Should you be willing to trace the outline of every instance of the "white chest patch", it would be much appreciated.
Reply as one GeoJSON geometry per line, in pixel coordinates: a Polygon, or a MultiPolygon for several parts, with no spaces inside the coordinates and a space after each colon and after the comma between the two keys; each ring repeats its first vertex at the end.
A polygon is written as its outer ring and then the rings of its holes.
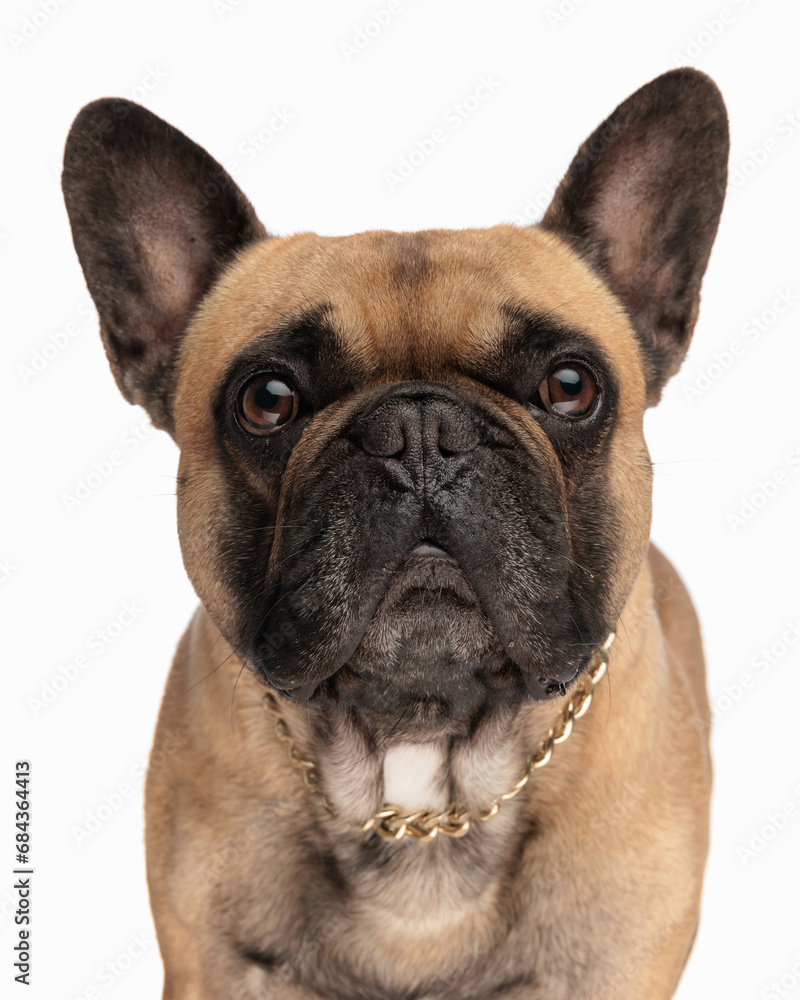
{"type": "Polygon", "coordinates": [[[384,799],[386,803],[396,805],[407,811],[444,809],[447,805],[447,799],[444,745],[436,743],[421,744],[403,744],[392,747],[385,754],[383,767],[384,785],[384,799]]]}

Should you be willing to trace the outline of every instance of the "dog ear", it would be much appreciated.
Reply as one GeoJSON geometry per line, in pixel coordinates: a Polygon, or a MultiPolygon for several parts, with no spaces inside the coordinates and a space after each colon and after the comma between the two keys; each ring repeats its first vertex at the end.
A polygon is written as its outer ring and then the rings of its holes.
{"type": "Polygon", "coordinates": [[[726,110],[719,90],[710,78],[694,69],[676,69],[657,78],[626,99],[579,149],[540,225],[566,239],[601,276],[625,305],[643,346],[649,406],[658,401],[664,384],[678,369],[687,350],[697,316],[701,283],[718,225],[726,187],[729,140],[726,110]]]}
{"type": "Polygon", "coordinates": [[[155,425],[173,431],[170,409],[171,378],[177,346],[197,305],[226,264],[244,246],[267,235],[246,198],[222,167],[186,136],[139,105],[124,100],[102,99],[85,106],[75,119],[66,141],[62,186],[76,250],[100,318],[101,334],[114,376],[127,401],[145,406],[155,425]]]}

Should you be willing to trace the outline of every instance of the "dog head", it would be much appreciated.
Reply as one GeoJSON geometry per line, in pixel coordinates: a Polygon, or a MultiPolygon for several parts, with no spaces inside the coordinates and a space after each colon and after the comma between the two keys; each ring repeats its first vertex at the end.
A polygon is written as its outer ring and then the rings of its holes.
{"type": "Polygon", "coordinates": [[[681,363],[696,320],[700,286],[717,226],[726,183],[727,125],[724,105],[714,83],[694,70],[676,70],[656,79],[622,103],[581,147],[538,227],[406,233],[370,232],[332,239],[306,233],[286,238],[269,237],[232,179],[200,147],[141,107],[122,100],[100,100],[82,109],[67,139],[63,186],[78,256],[99,312],[106,351],[122,393],[173,435],[181,450],[178,486],[179,530],[185,566],[199,596],[226,639],[262,678],[291,698],[357,706],[376,715],[412,717],[420,727],[472,716],[495,704],[552,697],[579,675],[618,617],[643,563],[650,530],[651,468],[642,430],[643,414],[681,363]]]}

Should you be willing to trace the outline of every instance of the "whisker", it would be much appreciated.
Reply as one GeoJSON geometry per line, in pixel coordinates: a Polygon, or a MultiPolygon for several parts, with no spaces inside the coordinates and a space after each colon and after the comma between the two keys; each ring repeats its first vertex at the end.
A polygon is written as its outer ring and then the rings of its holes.
{"type": "Polygon", "coordinates": [[[234,731],[234,721],[233,716],[235,695],[241,675],[245,668],[245,663],[243,660],[242,666],[237,675],[234,685],[231,698],[230,712],[231,730],[234,731]]]}
{"type": "Polygon", "coordinates": [[[353,763],[349,769],[351,769],[368,758],[378,750],[394,732],[397,728],[410,712],[410,706],[408,712],[404,710],[391,728],[381,740],[365,755],[353,763]]]}
{"type": "Polygon", "coordinates": [[[221,662],[204,676],[187,688],[186,692],[190,691],[209,677],[219,669],[234,655],[233,649],[221,662]]]}

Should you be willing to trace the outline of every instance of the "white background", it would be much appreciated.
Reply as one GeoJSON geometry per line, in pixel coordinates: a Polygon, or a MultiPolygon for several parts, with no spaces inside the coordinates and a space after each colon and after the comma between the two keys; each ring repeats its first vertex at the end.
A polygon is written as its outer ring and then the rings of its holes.
{"type": "Polygon", "coordinates": [[[800,624],[798,510],[800,457],[798,211],[800,117],[797,49],[800,9],[789,0],[645,3],[628,0],[585,0],[580,4],[549,2],[402,0],[390,22],[350,59],[343,48],[386,2],[240,3],[70,0],[46,16],[36,0],[4,4],[2,13],[3,171],[0,262],[5,291],[1,402],[5,440],[1,588],[3,651],[2,737],[6,772],[0,817],[0,992],[6,997],[127,999],[159,996],[161,970],[149,918],[143,858],[141,777],[171,654],[196,601],[181,566],[174,521],[175,446],[156,432],[132,447],[145,415],[123,402],[109,373],[72,245],[59,187],[59,161],[70,121],[84,103],[103,95],[134,97],[184,131],[230,168],[272,232],[465,227],[536,218],[581,140],[631,91],[674,65],[693,64],[714,76],[728,103],[739,186],[730,193],[704,287],[701,313],[689,359],[646,424],[656,472],[653,535],[687,579],[704,623],[711,695],[719,717],[713,736],[716,771],[712,840],[700,935],[679,992],[680,999],[800,996],[800,864],[799,643],[782,645],[787,626],[800,624]],[[33,761],[34,988],[12,983],[12,763],[21,756],[33,761]],[[391,188],[384,176],[489,74],[501,85],[404,183],[391,188]],[[113,450],[123,450],[126,461],[70,512],[63,499],[113,450]],[[269,123],[277,109],[293,118],[258,152],[242,146],[269,123]],[[88,663],[50,702],[35,704],[80,653],[88,663]],[[106,797],[120,807],[79,844],[77,834],[106,797]],[[97,634],[117,620],[127,601],[137,615],[108,646],[97,634]],[[713,364],[736,341],[744,348],[724,370],[713,364]],[[729,521],[745,500],[761,505],[737,526],[729,521]],[[762,827],[767,840],[747,858],[740,851],[762,827]],[[782,294],[789,304],[780,316],[770,310],[782,294]]]}

